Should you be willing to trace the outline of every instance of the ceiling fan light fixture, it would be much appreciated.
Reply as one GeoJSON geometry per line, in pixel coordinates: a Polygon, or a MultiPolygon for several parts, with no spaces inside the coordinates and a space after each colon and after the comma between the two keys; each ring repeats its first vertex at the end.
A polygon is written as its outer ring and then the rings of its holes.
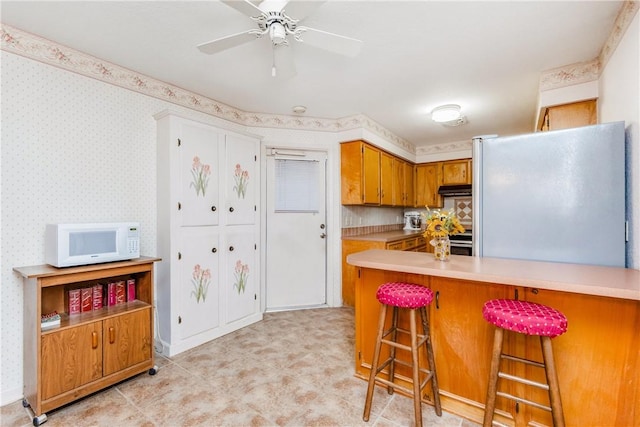
{"type": "Polygon", "coordinates": [[[277,46],[281,44],[286,43],[286,30],[284,26],[279,22],[274,22],[269,26],[270,33],[270,37],[273,44],[277,46]]]}
{"type": "Polygon", "coordinates": [[[432,110],[431,115],[432,120],[439,123],[443,123],[455,121],[461,118],[461,107],[456,104],[448,104],[437,107],[432,110]]]}

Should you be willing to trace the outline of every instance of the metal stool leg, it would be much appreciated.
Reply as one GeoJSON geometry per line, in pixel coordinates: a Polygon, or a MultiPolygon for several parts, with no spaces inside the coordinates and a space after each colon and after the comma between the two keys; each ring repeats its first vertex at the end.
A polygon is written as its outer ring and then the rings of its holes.
{"type": "Polygon", "coordinates": [[[368,385],[363,416],[363,420],[368,423],[369,419],[375,382],[375,378],[378,367],[378,360],[379,358],[386,317],[386,312],[387,306],[381,303],[380,307],[378,331],[369,380],[368,385]]]}
{"type": "Polygon", "coordinates": [[[552,418],[555,427],[565,427],[562,404],[560,395],[559,386],[554,360],[552,348],[551,338],[546,336],[542,336],[540,337],[545,367],[545,371],[547,382],[549,386],[549,395],[552,412],[552,418]]]}
{"type": "Polygon", "coordinates": [[[432,346],[430,331],[429,315],[426,307],[422,307],[420,310],[423,328],[423,333],[427,336],[425,344],[426,344],[427,356],[429,365],[429,369],[431,373],[431,385],[435,410],[437,415],[441,417],[442,413],[436,370],[434,354],[432,346]]]}
{"type": "Polygon", "coordinates": [[[500,363],[503,343],[503,334],[504,332],[502,328],[496,327],[494,335],[494,339],[492,357],[489,378],[483,425],[483,427],[491,427],[495,408],[499,367],[500,363]]]}

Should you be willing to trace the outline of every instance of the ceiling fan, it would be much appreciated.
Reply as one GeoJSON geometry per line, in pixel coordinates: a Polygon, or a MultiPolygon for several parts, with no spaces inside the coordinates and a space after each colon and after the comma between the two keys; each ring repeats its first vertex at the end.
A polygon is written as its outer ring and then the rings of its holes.
{"type": "Polygon", "coordinates": [[[266,36],[270,39],[273,53],[272,76],[276,77],[276,62],[284,74],[295,74],[290,46],[288,38],[290,36],[296,41],[343,55],[352,57],[358,54],[362,45],[362,41],[352,38],[304,26],[298,25],[305,18],[326,1],[288,0],[266,0],[262,1],[250,0],[221,0],[221,2],[248,16],[257,24],[258,28],[227,36],[203,43],[197,46],[203,53],[214,54],[266,36]]]}

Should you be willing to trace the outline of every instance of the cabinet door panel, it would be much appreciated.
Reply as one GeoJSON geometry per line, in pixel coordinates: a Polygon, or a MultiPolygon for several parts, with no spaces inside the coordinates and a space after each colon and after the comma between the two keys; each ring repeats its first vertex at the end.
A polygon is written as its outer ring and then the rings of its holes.
{"type": "Polygon", "coordinates": [[[432,163],[430,164],[423,164],[416,166],[415,190],[416,206],[421,208],[425,206],[434,207],[438,207],[442,205],[440,196],[437,193],[439,185],[438,178],[438,163],[432,163]]]}
{"type": "Polygon", "coordinates": [[[41,349],[42,359],[41,368],[42,380],[41,384],[42,390],[42,399],[45,400],[98,379],[102,378],[102,321],[93,323],[42,335],[41,349]]]}
{"type": "Polygon", "coordinates": [[[380,152],[372,147],[365,145],[363,147],[363,179],[364,195],[363,202],[366,204],[380,204],[380,152]]]}
{"type": "Polygon", "coordinates": [[[465,184],[471,183],[470,161],[466,159],[463,160],[442,162],[442,183],[446,185],[465,184]]]}
{"type": "Polygon", "coordinates": [[[225,144],[226,154],[224,169],[226,176],[225,187],[227,224],[254,224],[256,214],[257,186],[259,178],[257,171],[257,144],[255,140],[231,135],[227,135],[225,144]]]}
{"type": "Polygon", "coordinates": [[[184,123],[181,127],[181,133],[179,151],[180,206],[179,210],[180,224],[185,226],[218,225],[219,191],[219,135],[215,129],[194,123],[184,123]]]}
{"type": "Polygon", "coordinates": [[[150,326],[151,316],[151,308],[141,310],[106,319],[103,321],[104,376],[105,376],[150,359],[152,350],[152,335],[150,326]]]}
{"type": "MultiPolygon", "coordinates": [[[[482,308],[486,300],[509,297],[509,288],[501,285],[493,285],[435,277],[431,277],[431,288],[436,296],[431,305],[433,342],[438,379],[440,389],[468,400],[485,403],[492,349],[494,328],[482,317],[482,308]]],[[[504,398],[498,398],[496,408],[505,409],[509,403],[504,398]]],[[[504,361],[502,371],[509,371],[504,361]]],[[[504,348],[508,349],[508,343],[504,348]]]]}
{"type": "Polygon", "coordinates": [[[226,297],[226,322],[229,323],[255,313],[257,308],[257,287],[258,279],[257,272],[256,239],[252,230],[241,231],[228,231],[225,248],[227,261],[226,270],[226,278],[223,292],[226,297]]]}
{"type": "Polygon", "coordinates": [[[393,205],[397,204],[395,198],[396,198],[397,186],[400,184],[396,181],[395,170],[395,164],[396,160],[390,155],[380,151],[380,186],[381,190],[380,197],[380,204],[385,205],[393,205]]]}
{"type": "Polygon", "coordinates": [[[180,334],[183,339],[219,326],[219,236],[215,228],[199,228],[197,229],[183,229],[180,233],[180,250],[179,269],[180,275],[178,287],[179,297],[178,305],[179,325],[180,334]]]}

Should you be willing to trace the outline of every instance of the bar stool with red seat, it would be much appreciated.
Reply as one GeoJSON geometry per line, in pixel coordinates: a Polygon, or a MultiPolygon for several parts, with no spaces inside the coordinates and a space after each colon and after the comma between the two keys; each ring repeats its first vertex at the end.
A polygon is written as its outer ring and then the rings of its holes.
{"type": "Polygon", "coordinates": [[[483,426],[488,427],[492,425],[497,395],[503,397],[536,407],[551,412],[554,426],[559,427],[564,427],[564,418],[556,370],[553,355],[551,339],[563,334],[567,331],[568,322],[566,317],[559,311],[547,306],[537,303],[518,300],[502,299],[494,299],[486,302],[483,307],[482,313],[485,320],[496,326],[494,340],[483,426]],[[503,336],[505,330],[527,335],[540,336],[543,358],[543,363],[502,353],[503,336]],[[498,377],[547,390],[549,394],[550,407],[519,397],[498,391],[497,387],[498,377]],[[499,371],[500,361],[504,358],[545,369],[547,384],[541,383],[505,373],[499,371]]]}
{"type": "Polygon", "coordinates": [[[422,426],[422,394],[425,386],[430,380],[435,410],[438,416],[442,415],[434,358],[429,329],[429,317],[426,308],[433,299],[433,293],[429,288],[416,284],[398,282],[384,283],[378,288],[376,296],[380,304],[379,321],[376,342],[368,385],[363,419],[366,423],[369,419],[375,383],[387,386],[388,393],[392,394],[395,388],[413,397],[415,422],[417,427],[422,426]],[[412,368],[412,390],[394,383],[395,369],[395,364],[399,364],[412,368]],[[409,311],[409,317],[410,331],[398,328],[398,315],[399,309],[405,309],[409,311]],[[419,349],[424,343],[429,365],[429,370],[419,367],[419,349]],[[396,349],[411,351],[411,363],[396,359],[396,349]],[[389,358],[380,364],[379,360],[382,343],[391,346],[389,358]],[[409,346],[399,343],[396,338],[398,332],[409,334],[411,342],[409,346]],[[385,332],[385,324],[388,306],[393,308],[391,328],[385,332]],[[416,310],[420,313],[422,324],[423,334],[417,334],[417,327],[416,310]],[[378,374],[389,365],[388,380],[378,374]],[[425,374],[424,379],[420,382],[420,373],[425,374]],[[390,334],[392,339],[386,339],[390,334]]]}

